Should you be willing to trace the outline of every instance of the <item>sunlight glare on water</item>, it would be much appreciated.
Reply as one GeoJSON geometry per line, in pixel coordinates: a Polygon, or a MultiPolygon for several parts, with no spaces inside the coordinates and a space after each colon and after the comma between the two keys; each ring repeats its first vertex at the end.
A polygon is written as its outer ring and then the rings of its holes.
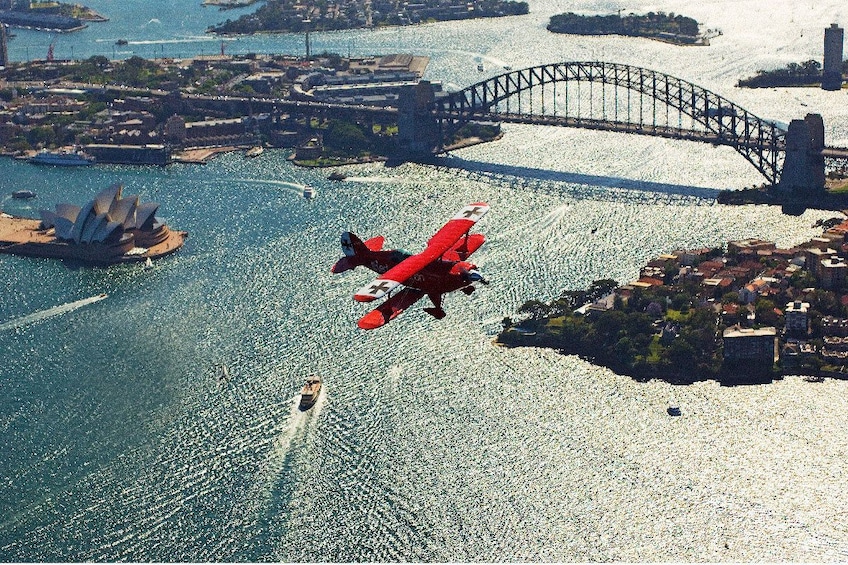
{"type": "MultiPolygon", "coordinates": [[[[54,261],[0,257],[0,384],[4,393],[0,413],[0,556],[10,561],[786,561],[848,560],[844,514],[848,487],[843,471],[848,413],[843,381],[809,383],[793,376],[766,386],[722,387],[712,381],[684,387],[653,381],[644,384],[552,350],[499,348],[491,342],[501,323],[529,299],[549,300],[600,278],[632,281],[645,261],[674,249],[723,245],[730,240],[757,236],[790,247],[820,233],[812,224],[839,214],[813,210],[789,217],[773,206],[717,206],[717,191],[762,183],[754,168],[729,148],[588,131],[508,125],[503,140],[450,153],[431,164],[340,166],[349,179],[330,183],[325,171],[295,168],[284,151],[267,151],[255,160],[227,154],[202,167],[177,165],[161,169],[97,166],[86,172],[44,169],[0,159],[3,193],[24,185],[39,193],[37,204],[3,199],[4,212],[33,216],[59,202],[82,203],[113,182],[161,205],[160,214],[172,227],[190,232],[185,248],[146,271],[138,265],[75,269],[54,261]],[[417,251],[463,204],[485,200],[492,209],[477,227],[489,240],[472,258],[492,285],[445,297],[446,320],[436,321],[417,304],[383,329],[362,333],[355,323],[369,309],[351,296],[375,275],[361,269],[332,276],[342,231],[385,236],[387,247],[417,251]],[[320,374],[326,387],[311,411],[297,410],[298,391],[309,374],[320,374]],[[103,294],[110,298],[84,307],[50,310],[103,294]],[[667,417],[670,401],[682,407],[680,418],[667,417]],[[313,201],[301,197],[306,185],[318,189],[313,201]],[[221,364],[229,367],[229,380],[219,379],[221,364]]],[[[841,94],[812,89],[744,91],[734,82],[763,68],[819,57],[823,29],[839,16],[840,4],[769,3],[769,18],[761,19],[757,2],[663,2],[651,8],[688,15],[724,32],[707,48],[682,48],[642,39],[556,37],[543,29],[549,16],[564,9],[555,2],[532,3],[529,16],[315,36],[315,48],[357,53],[421,52],[431,57],[427,78],[462,87],[507,65],[517,68],[560,60],[609,60],[656,69],[714,90],[757,115],[786,122],[815,110],[824,116],[828,143],[848,145],[848,111],[841,94]]],[[[81,57],[112,50],[113,38],[124,37],[154,52],[209,42],[202,30],[225,16],[182,0],[134,4],[113,21],[56,41],[81,57]]],[[[230,52],[297,52],[303,37],[284,35],[234,39],[230,52]]],[[[24,30],[10,45],[14,58],[47,46],[45,36],[24,30]]],[[[571,10],[609,13],[619,8],[608,3],[580,2],[571,10]]],[[[99,0],[90,5],[108,14],[113,4],[99,0]]]]}

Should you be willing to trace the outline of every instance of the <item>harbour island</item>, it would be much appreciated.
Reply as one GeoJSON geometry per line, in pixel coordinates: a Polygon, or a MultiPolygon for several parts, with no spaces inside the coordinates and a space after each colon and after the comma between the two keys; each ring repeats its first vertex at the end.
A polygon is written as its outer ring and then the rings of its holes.
{"type": "Polygon", "coordinates": [[[751,239],[729,242],[726,248],[708,248],[676,251],[651,260],[641,269],[639,279],[623,286],[612,280],[598,280],[585,290],[566,291],[551,302],[527,301],[519,310],[520,319],[505,318],[496,343],[508,346],[528,346],[554,348],[565,354],[573,354],[639,380],[659,379],[678,384],[690,384],[696,381],[715,380],[727,385],[770,382],[785,375],[806,375],[812,380],[828,377],[848,378],[848,236],[848,221],[836,218],[822,223],[823,234],[791,249],[779,249],[773,242],[751,239]]]}
{"type": "Polygon", "coordinates": [[[571,12],[552,16],[547,27],[549,32],[580,35],[618,35],[634,37],[643,37],[679,45],[709,45],[709,38],[722,34],[719,30],[708,30],[702,35],[699,31],[699,23],[692,18],[672,13],[652,12],[642,15],[631,13],[622,17],[619,10],[617,14],[601,15],[581,15],[571,12]]]}

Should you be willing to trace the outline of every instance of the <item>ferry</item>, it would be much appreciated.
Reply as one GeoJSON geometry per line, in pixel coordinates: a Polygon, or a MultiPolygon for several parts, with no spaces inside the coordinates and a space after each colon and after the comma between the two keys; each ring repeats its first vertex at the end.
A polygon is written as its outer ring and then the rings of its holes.
{"type": "Polygon", "coordinates": [[[317,400],[320,393],[322,384],[320,378],[316,376],[310,376],[301,390],[301,396],[299,404],[299,410],[305,411],[312,407],[317,400]]]}
{"type": "Polygon", "coordinates": [[[315,194],[315,190],[313,187],[309,186],[305,186],[303,190],[303,197],[307,199],[311,199],[314,198],[315,194]]]}
{"type": "Polygon", "coordinates": [[[29,163],[60,166],[88,166],[93,164],[95,160],[94,157],[88,155],[79,150],[68,150],[50,151],[46,149],[42,149],[32,157],[28,159],[29,163]]]}

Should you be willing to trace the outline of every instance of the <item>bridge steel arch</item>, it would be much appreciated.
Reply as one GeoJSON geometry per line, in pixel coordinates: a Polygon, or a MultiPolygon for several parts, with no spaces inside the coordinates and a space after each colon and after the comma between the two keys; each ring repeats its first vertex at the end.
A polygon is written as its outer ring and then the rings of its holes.
{"type": "Polygon", "coordinates": [[[748,161],[772,184],[779,183],[786,146],[786,130],[749,112],[719,95],[692,83],[666,74],[643,68],[606,62],[564,62],[542,65],[500,74],[435,100],[434,111],[442,142],[468,122],[489,121],[553,125],[606,130],[690,140],[731,146],[748,161]]]}

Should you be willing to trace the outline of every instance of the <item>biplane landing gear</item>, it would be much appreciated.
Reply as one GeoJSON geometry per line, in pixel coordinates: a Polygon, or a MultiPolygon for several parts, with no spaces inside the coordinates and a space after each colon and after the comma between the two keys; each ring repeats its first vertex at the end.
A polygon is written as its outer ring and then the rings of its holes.
{"type": "Polygon", "coordinates": [[[437,294],[435,295],[431,294],[429,296],[434,306],[427,308],[423,310],[437,319],[441,320],[446,316],[446,312],[442,309],[442,294],[437,294]]]}
{"type": "Polygon", "coordinates": [[[442,308],[438,307],[428,307],[423,310],[437,319],[441,320],[446,316],[446,312],[442,308]]]}

